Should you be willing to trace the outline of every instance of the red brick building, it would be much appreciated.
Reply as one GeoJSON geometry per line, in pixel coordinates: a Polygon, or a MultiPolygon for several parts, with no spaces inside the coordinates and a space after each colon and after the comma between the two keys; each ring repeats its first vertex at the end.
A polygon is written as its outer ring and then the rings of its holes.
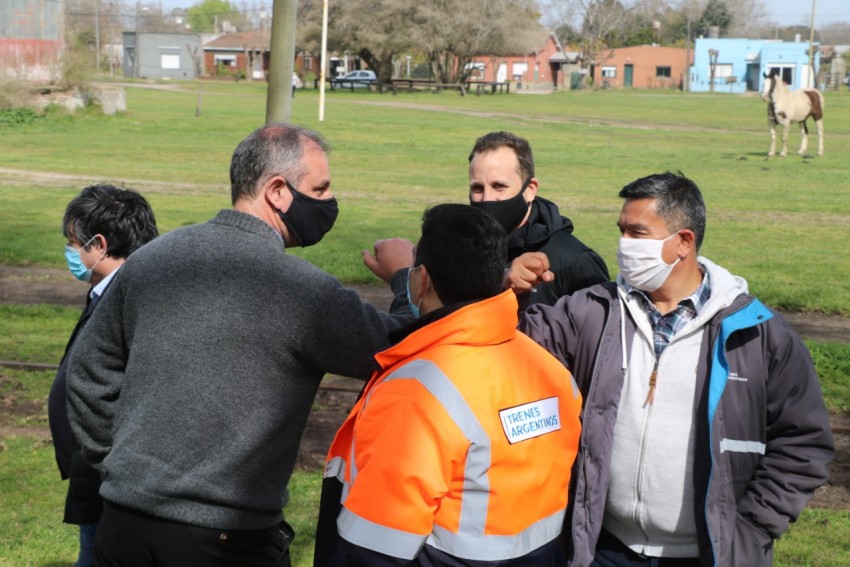
{"type": "Polygon", "coordinates": [[[492,82],[502,82],[511,81],[518,86],[522,84],[524,89],[538,85],[559,88],[569,84],[570,73],[580,70],[580,53],[565,50],[553,32],[546,31],[540,40],[539,46],[533,53],[505,56],[490,56],[476,57],[471,64],[475,69],[469,79],[492,82]]]}
{"type": "Polygon", "coordinates": [[[232,77],[249,78],[259,80],[266,80],[268,75],[270,51],[270,33],[254,31],[246,32],[224,33],[203,45],[204,57],[204,75],[219,77],[232,77]]]}
{"type": "MultiPolygon", "coordinates": [[[[268,77],[270,54],[270,32],[250,31],[252,32],[236,32],[222,34],[204,44],[204,75],[216,77],[247,77],[250,69],[250,79],[266,81],[268,77]]],[[[319,76],[320,56],[298,50],[295,59],[295,71],[303,81],[309,73],[319,76]]]]}
{"type": "Polygon", "coordinates": [[[666,47],[651,45],[637,46],[602,50],[598,53],[592,66],[593,85],[599,88],[631,88],[650,89],[681,88],[684,76],[693,61],[693,49],[690,54],[690,61],[686,62],[687,52],[686,48],[666,47]]]}

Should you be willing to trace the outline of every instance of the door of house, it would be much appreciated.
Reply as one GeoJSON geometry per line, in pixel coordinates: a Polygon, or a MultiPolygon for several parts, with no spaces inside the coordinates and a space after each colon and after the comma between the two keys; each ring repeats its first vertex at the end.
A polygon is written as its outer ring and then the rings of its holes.
{"type": "Polygon", "coordinates": [[[746,72],[746,90],[751,91],[759,91],[759,70],[760,68],[759,63],[747,63],[746,72]]]}
{"type": "Polygon", "coordinates": [[[624,88],[631,88],[633,85],[633,64],[625,64],[624,69],[624,88]]]}

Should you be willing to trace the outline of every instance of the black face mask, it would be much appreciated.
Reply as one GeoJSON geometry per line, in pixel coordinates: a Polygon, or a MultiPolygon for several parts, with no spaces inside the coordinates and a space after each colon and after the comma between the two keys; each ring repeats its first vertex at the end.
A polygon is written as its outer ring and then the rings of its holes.
{"type": "Polygon", "coordinates": [[[470,199],[470,204],[474,207],[480,208],[492,216],[505,230],[509,234],[517,228],[524,218],[530,205],[524,198],[524,193],[530,183],[531,177],[524,182],[519,193],[515,196],[506,200],[496,201],[486,201],[474,202],[470,199]]]}
{"type": "Polygon", "coordinates": [[[326,199],[316,199],[298,192],[287,180],[286,184],[293,196],[293,200],[287,212],[278,211],[279,216],[296,242],[303,247],[310,246],[319,242],[322,238],[333,226],[338,214],[338,204],[336,198],[326,199]]]}

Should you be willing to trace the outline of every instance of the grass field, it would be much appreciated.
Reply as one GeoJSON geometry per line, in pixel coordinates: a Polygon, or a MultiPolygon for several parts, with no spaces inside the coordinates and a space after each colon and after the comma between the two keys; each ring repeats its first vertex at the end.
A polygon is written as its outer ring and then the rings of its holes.
{"type": "MultiPolygon", "coordinates": [[[[575,223],[577,235],[600,252],[614,270],[617,234],[614,224],[620,205],[617,190],[640,175],[677,168],[696,180],[705,194],[710,217],[703,254],[747,277],[751,289],[771,306],[847,314],[850,310],[850,264],[834,252],[844,249],[850,218],[850,95],[827,92],[826,157],[814,159],[765,157],[768,143],[764,104],[755,96],[695,95],[672,92],[567,92],[544,96],[459,96],[454,93],[401,95],[329,92],[324,123],[317,123],[317,95],[305,90],[294,99],[293,121],[322,130],[334,147],[331,157],[333,188],[342,202],[337,227],[322,245],[303,254],[345,281],[375,281],[361,264],[358,252],[379,238],[397,235],[414,237],[422,210],[430,203],[465,200],[467,154],[477,136],[493,129],[509,129],[528,137],[534,147],[541,195],[556,201],[575,223]]],[[[204,220],[229,203],[228,172],[230,152],[243,137],[262,123],[265,95],[261,84],[204,84],[202,117],[195,118],[196,86],[179,84],[180,91],[128,88],[129,113],[121,116],[56,117],[1,132],[0,168],[82,176],[75,184],[46,187],[20,180],[13,184],[0,182],[0,263],[62,266],[61,234],[56,230],[64,205],[84,181],[108,181],[140,187],[150,197],[163,230],[204,220]]]]}
{"type": "MultiPolygon", "coordinates": [[[[704,255],[747,278],[751,290],[771,306],[850,315],[850,262],[846,254],[850,218],[850,94],[826,93],[826,155],[822,158],[765,158],[769,142],[764,105],[757,97],[632,91],[566,92],[549,95],[459,96],[455,93],[386,95],[329,91],[324,122],[318,123],[318,95],[313,91],[300,91],[294,100],[293,121],[320,130],[332,144],[333,187],[342,207],[335,230],[315,249],[296,252],[348,282],[377,281],[362,265],[358,251],[387,236],[415,237],[422,211],[429,204],[467,199],[467,155],[477,135],[503,128],[527,137],[534,148],[541,195],[554,200],[576,224],[576,235],[600,252],[616,273],[618,190],[633,179],[654,172],[677,168],[697,181],[705,195],[709,213],[704,255]]],[[[162,232],[203,221],[229,205],[228,167],[231,152],[239,141],[263,122],[265,99],[264,84],[203,83],[203,115],[196,118],[197,84],[163,84],[168,90],[128,87],[128,113],[110,118],[87,112],[76,116],[53,115],[24,126],[0,128],[0,264],[64,268],[60,222],[66,202],[87,183],[104,181],[140,188],[152,203],[162,232]]],[[[64,483],[58,483],[50,445],[27,438],[0,439],[0,565],[68,565],[74,559],[74,530],[60,523],[64,483]]],[[[38,362],[56,362],[78,313],[69,308],[8,306],[0,308],[0,358],[38,362]]],[[[850,515],[842,511],[808,510],[778,545],[777,565],[850,565],[850,515]]],[[[850,410],[850,348],[845,344],[811,343],[830,407],[850,410]]],[[[303,473],[293,479],[293,503],[286,513],[301,534],[294,550],[297,565],[309,565],[319,476],[303,473]]],[[[0,388],[23,383],[17,394],[31,404],[44,404],[52,374],[2,371],[0,388]]],[[[793,131],[788,145],[796,151],[800,137],[793,131]]]]}

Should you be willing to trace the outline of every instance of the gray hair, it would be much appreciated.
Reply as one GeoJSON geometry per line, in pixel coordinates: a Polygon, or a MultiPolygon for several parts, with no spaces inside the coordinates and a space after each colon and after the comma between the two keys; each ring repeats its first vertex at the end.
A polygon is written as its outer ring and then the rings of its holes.
{"type": "Polygon", "coordinates": [[[330,150],[328,143],[319,133],[309,129],[285,123],[276,123],[264,126],[254,131],[238,145],[232,156],[230,171],[232,203],[236,203],[240,198],[251,198],[255,196],[258,188],[268,179],[275,175],[282,175],[295,187],[306,173],[302,160],[305,151],[320,150],[326,153],[330,150]]]}

